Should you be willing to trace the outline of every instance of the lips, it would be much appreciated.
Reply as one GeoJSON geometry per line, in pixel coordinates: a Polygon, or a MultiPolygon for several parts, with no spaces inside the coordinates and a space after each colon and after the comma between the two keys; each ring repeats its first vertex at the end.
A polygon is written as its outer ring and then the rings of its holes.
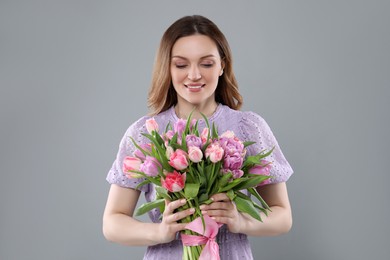
{"type": "Polygon", "coordinates": [[[200,89],[206,84],[185,84],[186,87],[190,89],[197,90],[195,89],[200,89]]]}

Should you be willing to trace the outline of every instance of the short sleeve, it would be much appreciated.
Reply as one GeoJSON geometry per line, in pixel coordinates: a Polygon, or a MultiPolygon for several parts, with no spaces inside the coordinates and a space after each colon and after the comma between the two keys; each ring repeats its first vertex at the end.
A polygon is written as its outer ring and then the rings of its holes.
{"type": "Polygon", "coordinates": [[[131,139],[132,138],[139,144],[146,142],[145,138],[140,134],[146,130],[144,130],[145,126],[144,122],[146,121],[142,118],[130,126],[126,132],[121,140],[119,145],[119,149],[116,157],[113,163],[111,168],[108,173],[106,179],[110,184],[116,184],[122,187],[129,188],[137,189],[145,192],[149,192],[149,185],[144,185],[138,188],[137,188],[138,184],[145,180],[142,178],[130,178],[125,175],[122,170],[123,161],[126,156],[133,156],[134,150],[135,152],[135,147],[131,139]]]}
{"type": "Polygon", "coordinates": [[[269,126],[263,118],[259,115],[253,112],[244,112],[240,126],[240,130],[246,141],[252,141],[257,142],[247,147],[248,155],[253,155],[258,153],[264,149],[268,151],[274,147],[274,150],[270,156],[265,160],[272,161],[272,166],[270,174],[273,178],[270,179],[270,183],[278,183],[287,181],[293,173],[293,171],[290,165],[283,154],[277,141],[269,126]]]}

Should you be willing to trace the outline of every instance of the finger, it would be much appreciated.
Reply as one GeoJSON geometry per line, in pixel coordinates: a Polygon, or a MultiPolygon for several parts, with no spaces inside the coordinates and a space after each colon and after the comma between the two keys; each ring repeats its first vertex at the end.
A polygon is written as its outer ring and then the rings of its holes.
{"type": "Polygon", "coordinates": [[[179,211],[169,216],[169,218],[172,222],[176,222],[184,218],[193,214],[194,214],[195,210],[194,208],[189,208],[191,209],[187,209],[185,210],[179,211]]]}
{"type": "Polygon", "coordinates": [[[216,209],[230,210],[234,209],[234,205],[229,201],[230,202],[216,202],[212,203],[209,205],[201,206],[201,210],[205,210],[216,209]]]}
{"type": "Polygon", "coordinates": [[[174,210],[182,206],[186,203],[186,200],[184,199],[180,199],[182,200],[177,200],[169,202],[170,201],[166,200],[166,205],[165,209],[164,214],[170,214],[174,212],[174,210]]]}
{"type": "Polygon", "coordinates": [[[215,201],[230,201],[230,198],[225,194],[227,193],[218,193],[211,196],[211,198],[215,201]]]}
{"type": "Polygon", "coordinates": [[[231,225],[232,221],[232,219],[228,217],[220,216],[216,216],[214,217],[215,216],[211,217],[212,219],[221,224],[231,225]]]}
{"type": "Polygon", "coordinates": [[[179,221],[180,220],[188,216],[193,214],[195,211],[195,209],[193,208],[189,208],[191,209],[188,209],[174,213],[174,214],[169,215],[165,218],[166,222],[170,223],[179,221]]]}
{"type": "Polygon", "coordinates": [[[180,232],[178,231],[184,230],[186,229],[186,225],[189,223],[176,223],[178,224],[174,224],[173,229],[175,232],[180,232]]]}
{"type": "Polygon", "coordinates": [[[232,218],[234,217],[234,213],[230,211],[224,210],[208,210],[206,211],[202,211],[202,214],[206,214],[211,217],[223,217],[232,218]]]}

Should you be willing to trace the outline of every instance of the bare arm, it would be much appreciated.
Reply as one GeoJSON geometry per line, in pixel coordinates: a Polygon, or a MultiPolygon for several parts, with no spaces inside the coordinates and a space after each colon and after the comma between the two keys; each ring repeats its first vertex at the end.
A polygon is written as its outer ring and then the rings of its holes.
{"type": "Polygon", "coordinates": [[[287,232],[291,229],[292,223],[292,218],[290,205],[286,186],[285,182],[258,187],[257,190],[270,207],[272,211],[266,217],[262,212],[261,215],[263,222],[258,221],[247,214],[238,212],[235,206],[226,195],[227,194],[222,193],[212,196],[215,202],[209,205],[202,205],[201,209],[210,216],[214,217],[217,222],[226,224],[231,232],[238,233],[243,233],[252,236],[273,236],[282,234],[287,232]]]}
{"type": "Polygon", "coordinates": [[[245,214],[243,217],[247,220],[243,222],[242,230],[241,232],[249,235],[256,236],[273,236],[282,234],[287,232],[291,229],[292,225],[292,216],[290,204],[287,190],[286,183],[282,183],[272,184],[263,186],[257,188],[258,192],[267,203],[270,207],[272,211],[266,216],[262,213],[261,217],[262,217],[263,222],[260,222],[253,218],[245,214]]]}
{"type": "Polygon", "coordinates": [[[133,215],[136,205],[140,195],[140,191],[128,188],[124,188],[117,185],[113,184],[110,189],[103,217],[103,233],[107,240],[126,245],[131,245],[133,246],[140,245],[144,246],[170,242],[175,238],[176,233],[184,228],[185,224],[179,224],[176,221],[193,213],[192,209],[176,213],[172,213],[175,209],[183,205],[186,202],[179,201],[167,202],[166,209],[163,214],[163,221],[160,223],[147,223],[136,220],[133,215]]]}

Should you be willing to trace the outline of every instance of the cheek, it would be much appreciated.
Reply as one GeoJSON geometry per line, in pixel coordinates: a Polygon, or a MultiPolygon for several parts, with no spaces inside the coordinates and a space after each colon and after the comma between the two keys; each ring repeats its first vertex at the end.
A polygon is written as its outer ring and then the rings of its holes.
{"type": "Polygon", "coordinates": [[[213,70],[214,71],[209,71],[204,74],[204,78],[205,76],[208,80],[209,81],[213,81],[217,82],[219,78],[219,71],[213,70]]]}
{"type": "Polygon", "coordinates": [[[179,80],[186,76],[187,74],[186,70],[184,69],[179,70],[179,69],[174,68],[170,70],[171,76],[172,78],[179,79],[179,80]]]}

